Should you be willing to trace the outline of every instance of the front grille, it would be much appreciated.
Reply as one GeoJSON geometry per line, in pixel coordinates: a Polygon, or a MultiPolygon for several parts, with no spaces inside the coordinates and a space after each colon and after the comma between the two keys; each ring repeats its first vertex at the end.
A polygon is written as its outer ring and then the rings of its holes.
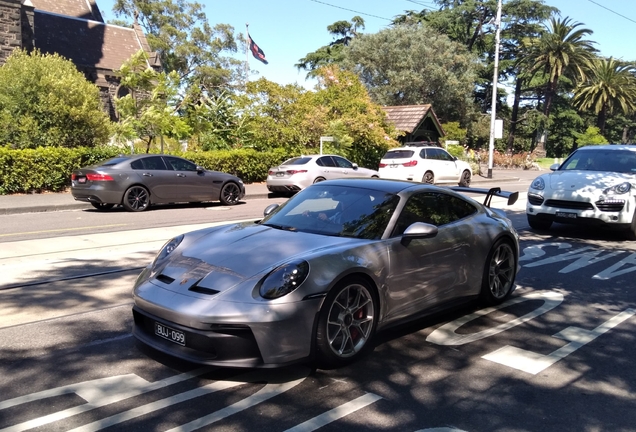
{"type": "Polygon", "coordinates": [[[540,206],[543,202],[543,197],[539,195],[529,194],[528,193],[527,199],[528,197],[528,202],[532,205],[540,206]]]}
{"type": "Polygon", "coordinates": [[[556,200],[550,199],[545,202],[545,206],[565,209],[582,210],[593,210],[594,208],[592,204],[588,202],[573,201],[563,200],[556,200]]]}
{"type": "Polygon", "coordinates": [[[625,200],[609,200],[605,201],[599,201],[595,203],[598,209],[602,211],[609,212],[619,212],[623,210],[625,204],[625,200]]]}

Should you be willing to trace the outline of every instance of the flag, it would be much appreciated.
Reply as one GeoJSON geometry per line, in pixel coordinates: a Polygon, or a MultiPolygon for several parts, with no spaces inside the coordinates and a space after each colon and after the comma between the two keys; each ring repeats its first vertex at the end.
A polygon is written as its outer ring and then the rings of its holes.
{"type": "Polygon", "coordinates": [[[250,50],[255,58],[265,64],[269,64],[265,57],[265,54],[260,47],[256,44],[248,33],[249,47],[250,50]]]}

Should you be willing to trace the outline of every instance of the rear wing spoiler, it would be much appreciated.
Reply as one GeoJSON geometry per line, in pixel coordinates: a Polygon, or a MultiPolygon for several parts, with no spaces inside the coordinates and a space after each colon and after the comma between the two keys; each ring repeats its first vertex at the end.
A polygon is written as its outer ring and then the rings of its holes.
{"type": "Polygon", "coordinates": [[[484,200],[483,205],[487,207],[490,207],[493,195],[494,196],[500,197],[508,199],[507,205],[509,206],[514,204],[517,200],[520,192],[513,192],[503,191],[498,187],[494,187],[489,189],[481,188],[477,188],[456,186],[449,188],[457,192],[470,193],[474,193],[486,195],[484,200]]]}

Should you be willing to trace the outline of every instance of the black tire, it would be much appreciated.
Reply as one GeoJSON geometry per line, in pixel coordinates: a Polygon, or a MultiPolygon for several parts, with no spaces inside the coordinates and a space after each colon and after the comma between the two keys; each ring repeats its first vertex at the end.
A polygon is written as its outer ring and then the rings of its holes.
{"type": "Polygon", "coordinates": [[[516,271],[517,259],[516,254],[509,240],[501,239],[494,244],[489,253],[485,262],[480,295],[482,302],[488,305],[496,305],[502,303],[511,293],[513,288],[516,275],[516,271]]]}
{"type": "Polygon", "coordinates": [[[241,191],[239,185],[233,182],[229,182],[222,186],[219,198],[222,204],[227,205],[235,205],[239,203],[240,199],[240,193],[241,191]]]}
{"type": "Polygon", "coordinates": [[[150,206],[150,196],[148,190],[142,186],[136,185],[128,188],[124,194],[122,202],[123,207],[128,211],[137,212],[146,211],[150,206]]]}
{"type": "Polygon", "coordinates": [[[469,171],[468,170],[464,170],[462,174],[459,182],[459,186],[465,187],[469,187],[471,182],[471,175],[469,171]]]}
{"type": "Polygon", "coordinates": [[[435,181],[434,175],[432,171],[427,171],[424,175],[422,179],[422,183],[430,184],[434,184],[434,179],[435,181]]]}
{"type": "Polygon", "coordinates": [[[356,360],[371,348],[371,341],[375,333],[379,311],[379,304],[376,291],[364,279],[357,277],[351,277],[342,281],[331,290],[326,298],[320,311],[316,337],[317,358],[320,366],[325,368],[340,367],[356,360]]]}
{"type": "Polygon", "coordinates": [[[371,179],[372,178],[377,179],[380,177],[377,175],[372,175],[371,179]]]}
{"type": "Polygon", "coordinates": [[[631,224],[626,233],[626,239],[632,241],[636,241],[636,213],[635,213],[632,220],[631,224]]]}
{"type": "Polygon", "coordinates": [[[527,215],[527,220],[530,227],[536,230],[549,230],[552,224],[552,221],[544,219],[540,219],[535,216],[527,215]]]}
{"type": "Polygon", "coordinates": [[[314,183],[318,183],[326,180],[325,178],[321,177],[317,177],[314,181],[313,183],[316,184],[314,183]]]}
{"type": "Polygon", "coordinates": [[[100,203],[95,202],[91,202],[91,205],[96,209],[100,211],[106,211],[112,209],[114,206],[114,204],[100,203]]]}

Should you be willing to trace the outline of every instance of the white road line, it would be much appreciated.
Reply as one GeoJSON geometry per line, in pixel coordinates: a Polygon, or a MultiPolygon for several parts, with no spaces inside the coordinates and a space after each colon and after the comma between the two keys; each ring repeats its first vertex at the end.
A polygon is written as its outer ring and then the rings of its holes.
{"type": "Polygon", "coordinates": [[[67,394],[75,394],[87,401],[87,403],[8,427],[0,430],[0,432],[19,432],[48,424],[129,398],[178,383],[206,373],[213,369],[205,367],[152,383],[150,383],[134,374],[122,375],[78,383],[39,392],[0,402],[0,410],[34,401],[67,394]]]}
{"type": "Polygon", "coordinates": [[[382,398],[380,396],[370,393],[364,395],[313,418],[294,427],[285,432],[312,432],[330,423],[346,416],[373,403],[382,398]]]}

